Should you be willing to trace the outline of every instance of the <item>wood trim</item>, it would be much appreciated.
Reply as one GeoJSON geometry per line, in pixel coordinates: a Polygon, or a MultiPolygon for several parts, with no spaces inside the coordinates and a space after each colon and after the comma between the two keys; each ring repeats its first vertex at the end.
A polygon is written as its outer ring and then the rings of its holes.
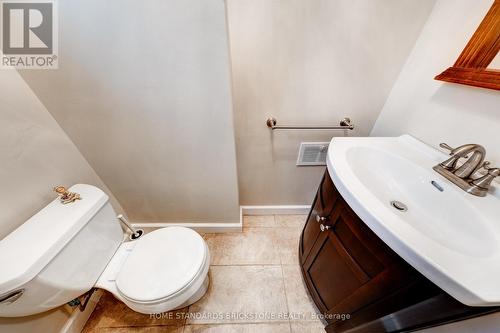
{"type": "Polygon", "coordinates": [[[483,69],[487,67],[496,56],[500,48],[500,0],[495,0],[495,1],[485,17],[459,57],[453,67],[466,68],[472,68],[483,69]]]}
{"type": "Polygon", "coordinates": [[[473,86],[484,88],[500,90],[500,71],[492,70],[485,70],[469,68],[464,68],[450,67],[442,73],[435,77],[436,81],[437,80],[473,86]]]}
{"type": "Polygon", "coordinates": [[[492,6],[474,34],[458,58],[454,65],[435,77],[436,80],[462,84],[491,89],[500,90],[500,70],[490,69],[486,68],[496,56],[500,50],[500,0],[495,0],[492,6]]]}

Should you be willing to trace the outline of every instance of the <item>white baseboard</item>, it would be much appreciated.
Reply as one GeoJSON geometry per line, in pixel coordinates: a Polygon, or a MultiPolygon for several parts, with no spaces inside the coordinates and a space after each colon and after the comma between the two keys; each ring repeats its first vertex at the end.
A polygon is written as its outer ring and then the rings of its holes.
{"type": "Polygon", "coordinates": [[[59,332],[60,333],[81,333],[87,321],[94,310],[99,300],[102,295],[102,290],[96,290],[92,295],[84,311],[83,312],[76,308],[75,308],[66,322],[59,332]]]}
{"type": "Polygon", "coordinates": [[[258,206],[241,206],[242,215],[307,215],[311,207],[310,205],[262,205],[258,206]]]}
{"type": "Polygon", "coordinates": [[[194,229],[198,232],[205,233],[213,233],[236,232],[242,232],[242,209],[240,208],[239,222],[230,223],[214,222],[193,222],[189,223],[183,222],[165,222],[147,223],[143,223],[139,222],[131,223],[132,227],[137,228],[143,229],[147,233],[157,229],[166,227],[175,226],[181,226],[194,229]]]}
{"type": "Polygon", "coordinates": [[[193,222],[189,223],[183,222],[163,222],[147,223],[135,222],[131,223],[132,227],[143,229],[147,233],[160,228],[175,226],[182,226],[194,229],[198,232],[207,233],[242,232],[243,215],[308,215],[311,205],[261,205],[259,206],[240,206],[240,218],[239,222],[232,223],[210,222],[193,222]]]}
{"type": "Polygon", "coordinates": [[[132,223],[132,227],[143,229],[145,233],[147,233],[157,229],[162,228],[173,226],[181,226],[193,229],[201,233],[212,233],[235,232],[242,232],[242,223],[181,223],[161,223],[132,223]]]}

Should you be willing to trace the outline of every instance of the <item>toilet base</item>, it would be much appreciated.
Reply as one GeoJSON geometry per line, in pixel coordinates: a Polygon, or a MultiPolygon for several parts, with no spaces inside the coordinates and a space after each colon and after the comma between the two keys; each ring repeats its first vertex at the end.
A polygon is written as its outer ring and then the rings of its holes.
{"type": "MultiPolygon", "coordinates": [[[[129,308],[136,312],[147,314],[155,314],[167,312],[178,309],[186,307],[194,303],[203,297],[208,289],[209,283],[209,278],[207,273],[206,277],[193,294],[188,298],[184,300],[184,295],[188,295],[188,291],[179,297],[175,297],[175,296],[170,299],[156,303],[142,303],[132,302],[119,296],[113,292],[114,297],[120,300],[126,304],[129,308]]],[[[190,288],[192,290],[196,288],[190,288]]]]}
{"type": "Polygon", "coordinates": [[[204,296],[208,289],[209,285],[209,278],[208,273],[202,285],[198,291],[185,302],[179,306],[171,310],[175,310],[186,307],[192,304],[193,304],[199,300],[204,296]]]}

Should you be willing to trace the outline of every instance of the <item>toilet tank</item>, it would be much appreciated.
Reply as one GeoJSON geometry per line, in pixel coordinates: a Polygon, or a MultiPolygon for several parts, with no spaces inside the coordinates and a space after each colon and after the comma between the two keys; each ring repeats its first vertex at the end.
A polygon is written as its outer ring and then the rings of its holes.
{"type": "Polygon", "coordinates": [[[0,241],[0,317],[14,317],[30,315],[46,311],[64,304],[88,291],[92,288],[121,243],[124,236],[119,222],[106,194],[98,188],[90,185],[76,184],[68,190],[81,194],[81,199],[69,204],[62,204],[57,198],[6,237],[0,241]]]}

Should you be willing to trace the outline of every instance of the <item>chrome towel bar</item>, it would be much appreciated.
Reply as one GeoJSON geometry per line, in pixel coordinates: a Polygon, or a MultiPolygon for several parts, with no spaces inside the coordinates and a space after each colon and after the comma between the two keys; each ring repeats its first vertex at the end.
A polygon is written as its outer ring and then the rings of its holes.
{"type": "Polygon", "coordinates": [[[282,130],[280,129],[289,130],[353,130],[355,125],[352,125],[350,118],[344,118],[339,122],[339,126],[306,126],[284,125],[277,125],[277,120],[273,117],[269,117],[266,122],[267,127],[273,130],[282,130]]]}

